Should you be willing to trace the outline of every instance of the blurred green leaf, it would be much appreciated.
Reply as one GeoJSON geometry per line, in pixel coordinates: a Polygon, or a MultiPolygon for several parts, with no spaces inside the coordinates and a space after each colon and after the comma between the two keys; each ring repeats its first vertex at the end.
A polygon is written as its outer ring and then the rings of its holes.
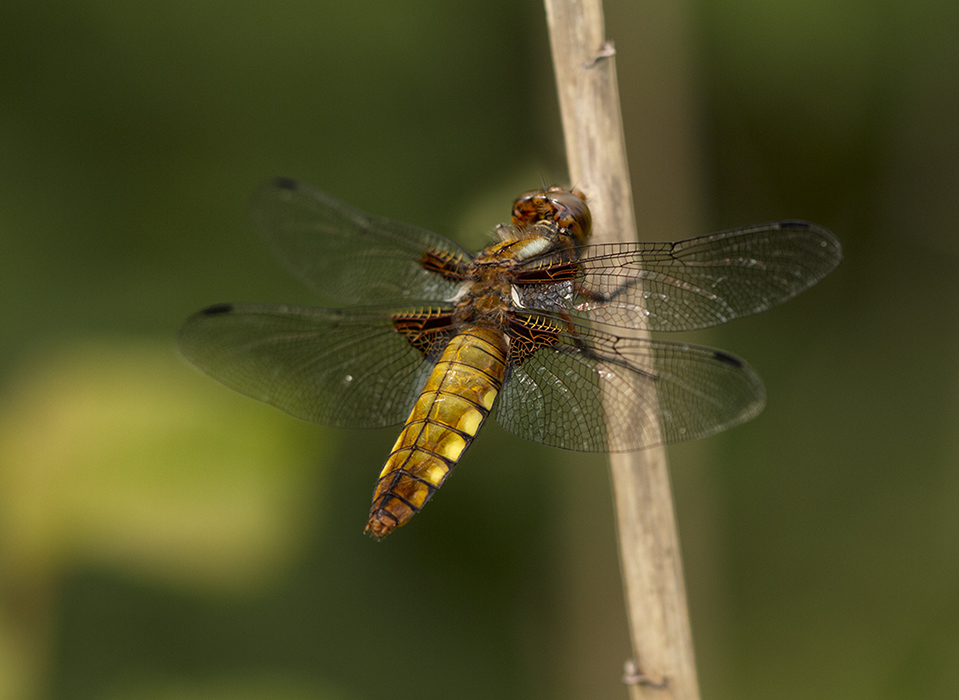
{"type": "Polygon", "coordinates": [[[55,576],[70,567],[94,562],[182,585],[237,590],[262,585],[285,568],[304,540],[298,536],[318,495],[310,487],[315,477],[315,458],[305,427],[289,418],[231,394],[192,371],[173,352],[171,341],[99,339],[48,352],[17,374],[0,408],[0,545],[7,577],[25,571],[55,576]]]}

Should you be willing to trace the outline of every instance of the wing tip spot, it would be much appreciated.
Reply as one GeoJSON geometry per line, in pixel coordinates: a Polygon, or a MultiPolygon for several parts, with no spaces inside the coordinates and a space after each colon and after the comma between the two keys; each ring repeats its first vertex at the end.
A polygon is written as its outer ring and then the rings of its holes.
{"type": "Polygon", "coordinates": [[[745,368],[745,362],[734,356],[718,350],[713,352],[714,359],[737,368],[745,368]]]}
{"type": "Polygon", "coordinates": [[[201,314],[205,316],[214,316],[232,312],[234,309],[234,305],[227,303],[220,303],[208,307],[202,310],[201,314]]]}
{"type": "Polygon", "coordinates": [[[299,185],[298,181],[292,178],[284,176],[280,176],[273,179],[273,184],[276,188],[293,191],[299,189],[299,185]]]}

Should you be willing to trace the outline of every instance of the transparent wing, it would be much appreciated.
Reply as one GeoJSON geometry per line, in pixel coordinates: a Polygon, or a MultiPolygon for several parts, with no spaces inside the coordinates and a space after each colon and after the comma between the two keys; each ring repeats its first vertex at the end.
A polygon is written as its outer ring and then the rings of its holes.
{"type": "Polygon", "coordinates": [[[400,333],[394,329],[394,315],[387,310],[363,309],[348,312],[310,307],[267,305],[223,305],[204,309],[187,320],[180,331],[179,346],[183,355],[207,374],[231,388],[279,408],[299,418],[337,427],[380,427],[401,423],[406,419],[433,364],[400,333]]]}
{"type": "Polygon", "coordinates": [[[254,221],[272,250],[294,274],[329,303],[340,306],[386,303],[420,304],[451,299],[458,287],[457,275],[471,259],[471,254],[443,236],[406,224],[368,215],[320,191],[288,178],[278,178],[262,186],[256,195],[253,206],[254,221]],[[434,272],[440,267],[445,274],[434,272]]]}
{"type": "Polygon", "coordinates": [[[506,430],[534,442],[578,451],[628,451],[703,437],[745,422],[759,413],[764,405],[764,390],[760,379],[742,360],[710,348],[650,339],[619,338],[601,331],[577,326],[574,334],[557,334],[555,345],[535,351],[521,363],[512,366],[494,411],[495,420],[506,430]]]}
{"type": "MultiPolygon", "coordinates": [[[[586,246],[579,261],[584,294],[569,312],[584,321],[616,327],[656,331],[684,331],[712,326],[773,307],[790,299],[819,281],[837,266],[842,256],[841,244],[831,232],[815,224],[796,220],[757,225],[708,235],[674,243],[633,243],[586,246]]],[[[550,308],[549,297],[544,297],[545,304],[537,302],[538,291],[531,288],[523,300],[528,307],[550,308]]]]}

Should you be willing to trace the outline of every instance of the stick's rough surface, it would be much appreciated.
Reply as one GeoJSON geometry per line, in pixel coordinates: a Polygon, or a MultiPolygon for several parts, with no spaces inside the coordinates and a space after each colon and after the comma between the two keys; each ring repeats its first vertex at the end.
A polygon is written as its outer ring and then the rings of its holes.
{"type": "MultiPolygon", "coordinates": [[[[633,699],[698,700],[699,695],[680,553],[665,453],[661,447],[638,452],[610,455],[622,569],[632,645],[638,672],[629,676],[630,694],[633,699]]],[[[615,72],[615,50],[606,42],[601,0],[545,0],[571,183],[585,192],[593,215],[594,242],[636,241],[636,229],[615,72]]]]}

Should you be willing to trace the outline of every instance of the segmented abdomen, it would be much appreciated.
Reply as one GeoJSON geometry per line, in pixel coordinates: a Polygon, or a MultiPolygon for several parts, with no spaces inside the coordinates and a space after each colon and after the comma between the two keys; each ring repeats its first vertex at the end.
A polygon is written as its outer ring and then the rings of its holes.
{"type": "Polygon", "coordinates": [[[413,517],[441,484],[471,442],[489,413],[504,378],[507,346],[503,333],[490,328],[472,327],[455,336],[447,346],[431,374],[404,427],[380,475],[374,495],[372,509],[366,531],[378,538],[384,537],[413,517]]]}

